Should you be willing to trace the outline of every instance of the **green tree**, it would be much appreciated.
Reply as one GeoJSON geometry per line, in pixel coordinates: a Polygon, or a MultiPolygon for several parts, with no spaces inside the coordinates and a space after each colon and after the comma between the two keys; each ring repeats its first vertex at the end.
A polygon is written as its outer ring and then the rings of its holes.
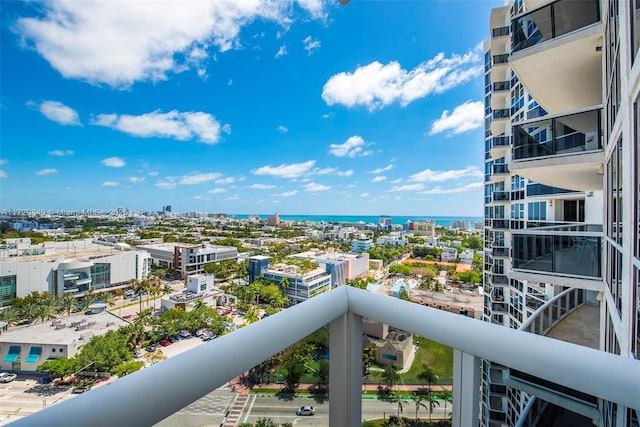
{"type": "Polygon", "coordinates": [[[65,357],[60,357],[55,359],[46,361],[36,368],[37,371],[45,373],[55,378],[63,378],[77,371],[80,367],[78,360],[74,358],[69,359],[65,357]]]}
{"type": "Polygon", "coordinates": [[[390,365],[386,365],[382,376],[385,384],[390,390],[397,384],[400,379],[400,375],[394,367],[390,365]]]}
{"type": "Polygon", "coordinates": [[[409,293],[409,292],[405,286],[402,286],[400,289],[398,296],[400,300],[411,301],[411,299],[409,293]]]}
{"type": "Polygon", "coordinates": [[[431,395],[431,384],[437,382],[439,378],[431,367],[423,363],[421,372],[417,375],[422,384],[427,381],[428,385],[428,391],[431,395]]]}
{"type": "Polygon", "coordinates": [[[132,360],[133,361],[128,361],[121,364],[117,366],[113,369],[113,374],[117,375],[118,377],[122,377],[137,371],[144,367],[144,362],[132,360]]]}
{"type": "Polygon", "coordinates": [[[7,325],[10,326],[14,325],[23,319],[24,319],[23,313],[18,309],[12,306],[10,306],[0,310],[0,320],[7,322],[7,325]]]}
{"type": "Polygon", "coordinates": [[[59,308],[61,312],[61,313],[65,313],[68,317],[74,309],[75,309],[77,301],[71,293],[65,293],[60,299],[60,303],[59,308]]]}
{"type": "Polygon", "coordinates": [[[293,358],[286,362],[284,366],[286,370],[285,383],[287,389],[292,391],[296,389],[299,384],[303,374],[305,370],[304,364],[293,358]]]}
{"type": "Polygon", "coordinates": [[[425,398],[424,394],[414,391],[410,396],[415,405],[416,414],[414,419],[418,420],[418,411],[420,407],[422,407],[428,410],[428,406],[424,403],[425,399],[425,398]]]}

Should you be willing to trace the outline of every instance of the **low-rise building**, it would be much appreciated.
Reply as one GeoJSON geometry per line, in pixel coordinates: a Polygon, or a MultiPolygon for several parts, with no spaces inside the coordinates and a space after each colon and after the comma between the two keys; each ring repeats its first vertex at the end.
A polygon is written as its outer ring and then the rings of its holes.
{"type": "Polygon", "coordinates": [[[384,246],[391,245],[397,247],[402,247],[407,246],[408,240],[406,234],[402,232],[392,232],[387,235],[380,236],[376,242],[379,245],[384,246]]]}
{"type": "Polygon", "coordinates": [[[457,258],[458,254],[457,250],[454,248],[448,248],[444,247],[441,256],[441,261],[444,262],[455,262],[456,258],[457,258]]]}
{"type": "Polygon", "coordinates": [[[172,268],[180,271],[182,277],[186,277],[189,275],[203,273],[205,264],[213,262],[219,262],[226,259],[232,259],[237,260],[238,252],[236,247],[212,245],[206,243],[198,244],[168,243],[148,245],[140,245],[135,249],[147,251],[150,254],[154,264],[164,268],[172,268]]]}
{"type": "Polygon", "coordinates": [[[434,221],[417,221],[409,224],[409,229],[414,235],[427,236],[435,236],[436,225],[434,221]]]}
{"type": "Polygon", "coordinates": [[[295,266],[279,264],[262,271],[262,276],[266,279],[270,279],[276,284],[280,285],[282,281],[286,278],[288,283],[284,288],[284,292],[292,304],[296,304],[304,301],[316,295],[329,291],[331,288],[331,275],[327,273],[326,268],[320,267],[310,270],[305,269],[295,266]]]}
{"type": "Polygon", "coordinates": [[[366,251],[373,246],[373,241],[370,239],[362,240],[356,239],[351,241],[351,251],[355,253],[361,253],[366,251]]]}
{"type": "Polygon", "coordinates": [[[397,369],[408,369],[415,354],[415,347],[413,344],[413,334],[395,329],[391,330],[388,325],[379,323],[368,319],[363,319],[363,347],[372,346],[376,349],[376,363],[383,365],[390,365],[397,369]]]}
{"type": "Polygon", "coordinates": [[[369,254],[365,252],[357,254],[353,253],[345,253],[328,250],[321,250],[315,249],[310,251],[294,254],[289,257],[300,259],[306,259],[311,260],[319,264],[324,265],[331,263],[335,263],[344,262],[344,281],[333,281],[332,286],[337,286],[342,285],[351,280],[358,277],[364,277],[368,274],[369,268],[369,254]]]}
{"type": "Polygon", "coordinates": [[[98,249],[74,250],[70,252],[6,258],[0,260],[0,306],[6,306],[12,298],[25,296],[33,292],[48,292],[60,297],[65,293],[81,295],[90,290],[106,290],[126,287],[131,280],[138,280],[148,276],[150,272],[151,257],[148,252],[119,250],[115,247],[105,247],[98,245],[98,249]]]}
{"type": "Polygon", "coordinates": [[[105,310],[90,314],[84,313],[61,317],[51,321],[13,328],[0,334],[0,369],[7,370],[34,372],[43,362],[60,357],[72,358],[80,351],[81,347],[87,343],[95,336],[99,336],[128,324],[127,321],[105,310]]]}

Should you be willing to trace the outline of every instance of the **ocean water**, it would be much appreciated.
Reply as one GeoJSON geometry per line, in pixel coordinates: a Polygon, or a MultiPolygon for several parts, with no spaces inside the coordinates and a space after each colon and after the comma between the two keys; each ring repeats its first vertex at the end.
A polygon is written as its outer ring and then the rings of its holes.
{"type": "MultiPolygon", "coordinates": [[[[356,215],[278,215],[282,221],[302,221],[325,222],[352,223],[361,222],[378,224],[380,215],[364,215],[360,216],[356,215]]],[[[433,221],[439,226],[450,226],[452,222],[457,220],[464,221],[469,221],[472,227],[474,222],[483,221],[483,217],[463,216],[395,216],[389,215],[393,224],[404,224],[408,221],[416,222],[417,221],[433,221]]],[[[245,219],[250,215],[244,214],[231,215],[230,213],[229,217],[236,217],[240,219],[245,219]]],[[[262,219],[265,219],[273,214],[259,215],[255,214],[262,219]]]]}

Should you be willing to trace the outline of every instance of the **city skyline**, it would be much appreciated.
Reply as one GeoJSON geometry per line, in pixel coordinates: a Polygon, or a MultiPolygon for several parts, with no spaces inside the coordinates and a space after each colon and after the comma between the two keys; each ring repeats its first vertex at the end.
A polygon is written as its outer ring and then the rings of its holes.
{"type": "Polygon", "coordinates": [[[451,2],[353,2],[341,7],[338,2],[301,1],[292,3],[193,3],[188,9],[166,1],[160,9],[149,3],[8,3],[2,9],[2,151],[0,155],[0,207],[4,209],[107,209],[124,205],[138,212],[171,204],[176,212],[196,211],[241,213],[272,212],[294,215],[405,215],[482,216],[483,202],[483,77],[482,40],[488,36],[485,26],[491,8],[502,2],[467,1],[451,2]],[[453,37],[446,36],[455,28],[465,28],[453,37]]]}

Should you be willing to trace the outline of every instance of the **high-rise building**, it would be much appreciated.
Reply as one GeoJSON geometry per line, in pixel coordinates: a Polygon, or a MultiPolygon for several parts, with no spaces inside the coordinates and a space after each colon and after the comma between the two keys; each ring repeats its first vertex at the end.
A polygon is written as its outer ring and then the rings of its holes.
{"type": "MultiPolygon", "coordinates": [[[[640,45],[640,0],[516,0],[491,11],[489,39],[485,41],[485,222],[484,321],[543,335],[635,359],[639,353],[640,237],[638,226],[640,215],[640,137],[637,132],[640,119],[640,66],[636,62],[640,45]]],[[[485,360],[482,366],[482,399],[481,422],[482,426],[559,425],[638,426],[636,411],[532,377],[485,360]]]]}

